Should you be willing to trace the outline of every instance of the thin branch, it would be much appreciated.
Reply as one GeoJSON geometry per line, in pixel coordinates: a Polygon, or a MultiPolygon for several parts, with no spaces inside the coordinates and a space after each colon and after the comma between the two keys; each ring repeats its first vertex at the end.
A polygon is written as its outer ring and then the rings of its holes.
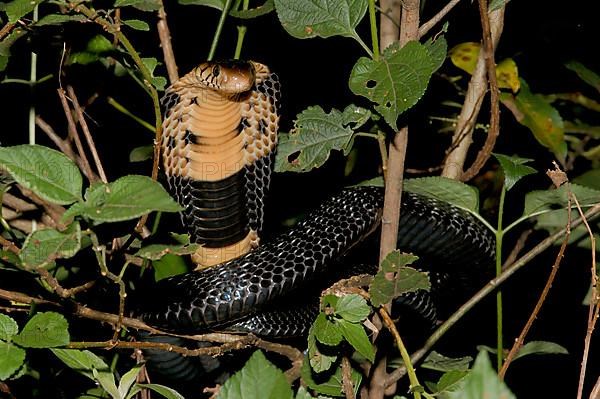
{"type": "Polygon", "coordinates": [[[61,221],[64,213],[66,211],[65,208],[59,205],[53,204],[43,199],[36,194],[32,190],[27,189],[20,185],[16,185],[22,193],[22,194],[36,204],[42,207],[48,216],[49,216],[52,223],[52,227],[54,227],[60,230],[64,230],[67,226],[61,221]]]}
{"type": "Polygon", "coordinates": [[[476,176],[490,157],[500,130],[499,123],[499,116],[500,112],[499,105],[499,90],[496,75],[496,66],[494,56],[494,52],[496,46],[492,36],[488,11],[488,4],[487,0],[478,0],[482,28],[483,30],[483,47],[480,51],[484,54],[490,91],[491,114],[490,119],[490,127],[484,145],[477,155],[476,159],[468,170],[463,173],[461,180],[466,181],[476,176]]]}
{"type": "Polygon", "coordinates": [[[7,250],[17,255],[20,253],[20,249],[11,241],[7,239],[0,235],[0,245],[2,245],[3,249],[7,250]]]}
{"type": "Polygon", "coordinates": [[[355,399],[354,391],[354,387],[351,376],[352,374],[352,368],[348,359],[345,355],[341,360],[342,374],[342,390],[344,394],[346,399],[355,399]]]}
{"type": "Polygon", "coordinates": [[[57,294],[62,298],[70,298],[74,297],[77,293],[85,291],[92,287],[95,283],[95,281],[91,281],[75,287],[68,289],[61,286],[57,279],[53,276],[45,269],[42,267],[35,270],[40,276],[54,291],[57,294]]]}
{"type": "Polygon", "coordinates": [[[418,37],[421,38],[424,36],[438,23],[461,1],[459,0],[452,0],[445,5],[438,13],[429,20],[421,25],[418,32],[418,37]]]}
{"type": "Polygon", "coordinates": [[[80,157],[81,163],[79,166],[82,171],[91,183],[98,181],[98,178],[92,169],[82,144],[69,104],[63,89],[59,88],[57,90],[65,116],[67,120],[68,130],[70,139],[74,142],[80,157]]]}
{"type": "Polygon", "coordinates": [[[589,399],[600,399],[600,376],[599,376],[594,387],[591,392],[589,399]]]}
{"type": "MultiPolygon", "coordinates": [[[[422,347],[411,355],[411,360],[413,364],[421,360],[443,336],[452,327],[468,312],[485,297],[496,289],[500,285],[521,269],[533,259],[552,245],[566,234],[566,229],[563,228],[545,239],[538,244],[505,270],[501,275],[493,279],[489,282],[466,302],[453,314],[430,336],[422,347]]],[[[401,367],[391,372],[386,382],[386,386],[389,386],[397,381],[406,374],[406,367],[401,367]]],[[[590,208],[584,215],[588,221],[600,214],[600,203],[590,208]]],[[[571,229],[575,228],[583,223],[582,218],[577,218],[571,224],[571,229]]]]}
{"type": "Polygon", "coordinates": [[[545,301],[554,281],[564,255],[569,239],[571,232],[570,224],[571,222],[571,193],[569,193],[567,208],[568,217],[565,229],[566,231],[562,243],[551,270],[545,285],[535,306],[521,332],[515,341],[505,360],[499,373],[498,374],[500,379],[504,379],[507,370],[513,360],[523,345],[527,335],[538,315],[545,301]]]}
{"type": "Polygon", "coordinates": [[[108,181],[105,173],[92,136],[86,121],[82,110],[80,106],[76,95],[72,86],[68,84],[67,91],[71,101],[72,101],[79,125],[80,125],[84,134],[87,143],[95,163],[96,168],[102,182],[107,183],[108,181]]]}
{"type": "Polygon", "coordinates": [[[518,256],[525,246],[527,240],[533,231],[534,230],[530,228],[523,231],[502,266],[502,270],[505,270],[506,268],[514,263],[518,256]]]}
{"type": "Polygon", "coordinates": [[[161,45],[163,52],[164,59],[168,74],[170,83],[173,83],[179,79],[178,70],[173,51],[170,32],[167,22],[167,17],[162,0],[160,0],[160,6],[158,12],[158,17],[157,28],[161,45]]]}
{"type": "MultiPolygon", "coordinates": [[[[472,142],[472,135],[485,93],[487,89],[486,74],[485,51],[480,51],[475,69],[471,77],[460,114],[458,118],[452,142],[457,144],[455,149],[447,156],[442,174],[442,176],[455,179],[460,178],[463,174],[463,167],[470,146],[472,142]]],[[[490,29],[492,36],[492,43],[496,46],[502,32],[504,17],[504,8],[502,8],[489,14],[490,22],[490,29]]]]}

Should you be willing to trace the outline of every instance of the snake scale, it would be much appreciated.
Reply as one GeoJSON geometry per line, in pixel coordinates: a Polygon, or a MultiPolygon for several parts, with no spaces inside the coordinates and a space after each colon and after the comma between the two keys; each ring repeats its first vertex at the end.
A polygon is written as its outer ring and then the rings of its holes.
{"type": "MultiPolygon", "coordinates": [[[[168,331],[196,332],[214,329],[230,329],[270,336],[288,336],[305,334],[316,311],[314,306],[301,310],[283,305],[283,298],[292,294],[310,303],[302,294],[310,287],[327,280],[332,271],[345,268],[344,254],[379,226],[384,190],[378,187],[362,187],[346,188],[325,201],[291,229],[259,246],[265,195],[268,189],[277,140],[279,97],[279,79],[265,66],[255,62],[228,61],[203,63],[171,86],[164,97],[165,119],[162,143],[164,168],[171,192],[183,207],[182,219],[193,241],[203,246],[192,257],[198,270],[159,281],[143,304],[142,318],[149,324],[168,331]]],[[[424,258],[432,281],[434,301],[465,288],[464,281],[475,279],[484,274],[494,254],[494,238],[479,221],[465,211],[440,201],[411,193],[404,193],[397,248],[415,253],[424,258]]],[[[417,293],[399,300],[433,321],[437,317],[431,298],[417,293]]]]}

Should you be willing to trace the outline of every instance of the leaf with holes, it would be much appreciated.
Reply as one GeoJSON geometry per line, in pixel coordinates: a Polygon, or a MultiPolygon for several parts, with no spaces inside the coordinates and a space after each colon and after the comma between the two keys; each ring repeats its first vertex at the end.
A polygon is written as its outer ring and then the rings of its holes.
{"type": "Polygon", "coordinates": [[[28,236],[24,243],[20,253],[20,257],[23,267],[30,269],[48,264],[53,261],[60,258],[71,258],[78,252],[81,247],[81,229],[79,223],[75,222],[70,225],[65,231],[61,232],[55,229],[48,228],[35,231],[28,236]]]}
{"type": "Polygon", "coordinates": [[[62,153],[44,146],[34,145],[20,145],[11,147],[0,147],[0,167],[6,169],[15,180],[24,187],[29,189],[47,201],[62,205],[70,204],[81,199],[82,177],[76,165],[62,153]]]}
{"type": "Polygon", "coordinates": [[[486,352],[480,352],[471,371],[465,380],[463,386],[458,390],[448,394],[448,399],[479,399],[483,398],[492,399],[516,399],[506,385],[501,381],[493,368],[486,352]]]}
{"type": "Polygon", "coordinates": [[[363,96],[376,104],[375,108],[384,118],[390,127],[397,131],[397,118],[405,111],[415,105],[424,94],[426,90],[431,76],[440,66],[439,53],[447,51],[444,38],[440,38],[435,42],[423,45],[415,41],[407,43],[404,47],[400,48],[397,42],[387,47],[378,61],[362,56],[353,67],[349,82],[349,86],[353,93],[363,96]]]}
{"type": "Polygon", "coordinates": [[[354,126],[360,123],[364,118],[364,114],[358,115],[350,111],[344,113],[334,108],[328,114],[320,106],[311,106],[299,114],[295,122],[295,128],[288,134],[280,135],[275,166],[275,171],[280,172],[290,171],[295,172],[306,172],[323,165],[328,158],[332,150],[338,150],[346,154],[350,150],[354,126]]]}
{"type": "Polygon", "coordinates": [[[364,16],[368,7],[368,0],[275,0],[275,7],[279,20],[286,31],[294,37],[302,39],[317,37],[325,38],[338,35],[357,38],[355,29],[364,16]]]}
{"type": "Polygon", "coordinates": [[[182,210],[159,183],[146,176],[134,175],[128,175],[108,184],[98,183],[88,188],[85,195],[85,202],[76,204],[65,213],[62,219],[68,219],[78,215],[82,215],[91,219],[98,223],[123,221],[133,219],[154,211],[175,212],[182,210]]]}
{"type": "Polygon", "coordinates": [[[405,180],[403,189],[408,192],[419,194],[445,202],[449,203],[474,214],[478,214],[479,206],[479,195],[477,189],[461,182],[451,179],[437,176],[429,177],[409,179],[405,180]]]}
{"type": "Polygon", "coordinates": [[[14,342],[23,347],[34,348],[51,348],[68,344],[70,339],[67,320],[61,314],[54,312],[43,312],[36,314],[29,320],[20,333],[13,338],[14,342]]]}
{"type": "Polygon", "coordinates": [[[25,352],[23,349],[16,346],[11,343],[4,342],[0,341],[0,381],[4,381],[16,373],[23,364],[25,357],[25,352]]]}
{"type": "Polygon", "coordinates": [[[418,257],[411,254],[405,254],[396,250],[389,253],[382,262],[380,271],[377,273],[369,287],[369,292],[373,306],[378,307],[383,305],[402,294],[419,290],[430,290],[430,284],[428,274],[406,266],[416,261],[418,257]],[[386,273],[394,273],[394,278],[391,280],[386,279],[386,273]]]}
{"type": "Polygon", "coordinates": [[[217,397],[219,399],[242,399],[247,398],[278,399],[293,398],[293,393],[284,373],[268,361],[259,349],[249,359],[242,369],[229,378],[221,388],[217,397]]]}
{"type": "Polygon", "coordinates": [[[493,154],[494,156],[499,162],[502,168],[504,175],[504,184],[507,191],[511,189],[520,179],[526,176],[537,172],[535,169],[524,164],[533,161],[532,159],[522,158],[515,156],[510,156],[499,154],[493,154]]]}

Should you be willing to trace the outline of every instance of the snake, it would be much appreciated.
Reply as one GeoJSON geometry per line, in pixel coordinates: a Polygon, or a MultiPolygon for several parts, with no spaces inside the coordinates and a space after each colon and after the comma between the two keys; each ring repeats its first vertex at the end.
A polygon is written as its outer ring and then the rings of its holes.
{"type": "MultiPolygon", "coordinates": [[[[201,246],[192,256],[196,270],[160,280],[143,302],[142,319],[151,326],[179,333],[194,333],[216,330],[251,332],[261,336],[280,337],[306,334],[318,311],[318,293],[324,283],[351,272],[352,249],[362,243],[380,225],[384,198],[384,188],[369,186],[347,187],[325,200],[294,226],[264,243],[260,243],[266,195],[269,189],[277,143],[280,101],[280,85],[278,77],[263,64],[252,61],[208,61],[199,65],[168,88],[162,101],[165,110],[161,144],[162,164],[168,183],[168,189],[182,207],[181,219],[193,242],[201,246]],[[314,304],[307,307],[288,306],[290,296],[300,302],[314,304]]],[[[430,320],[437,319],[437,308],[448,298],[463,294],[470,281],[480,279],[488,273],[495,251],[493,235],[478,219],[464,210],[441,200],[404,191],[402,199],[397,248],[422,256],[421,268],[428,271],[432,286],[431,294],[418,292],[398,298],[400,302],[430,320]]]]}

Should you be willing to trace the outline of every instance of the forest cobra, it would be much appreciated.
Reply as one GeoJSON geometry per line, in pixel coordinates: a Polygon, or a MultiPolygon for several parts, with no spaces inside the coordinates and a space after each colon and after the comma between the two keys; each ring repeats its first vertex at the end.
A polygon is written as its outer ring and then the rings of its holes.
{"type": "MultiPolygon", "coordinates": [[[[269,186],[277,139],[279,99],[279,84],[277,76],[259,62],[205,62],[170,86],[164,98],[165,114],[162,142],[163,165],[171,192],[183,208],[182,219],[193,241],[202,246],[192,257],[198,270],[160,281],[144,304],[143,319],[149,324],[165,330],[190,333],[218,329],[244,331],[267,336],[305,335],[316,312],[285,305],[280,299],[292,293],[304,292],[318,281],[336,281],[326,277],[348,267],[343,255],[379,226],[384,190],[379,187],[346,188],[324,202],[288,231],[259,246],[265,196],[269,186]]],[[[414,253],[425,259],[432,283],[433,301],[463,289],[465,281],[480,277],[489,265],[494,253],[493,236],[479,221],[466,212],[441,201],[404,192],[397,248],[414,253]]],[[[404,302],[428,319],[435,319],[435,309],[429,296],[414,294],[403,298],[404,302]]]]}

